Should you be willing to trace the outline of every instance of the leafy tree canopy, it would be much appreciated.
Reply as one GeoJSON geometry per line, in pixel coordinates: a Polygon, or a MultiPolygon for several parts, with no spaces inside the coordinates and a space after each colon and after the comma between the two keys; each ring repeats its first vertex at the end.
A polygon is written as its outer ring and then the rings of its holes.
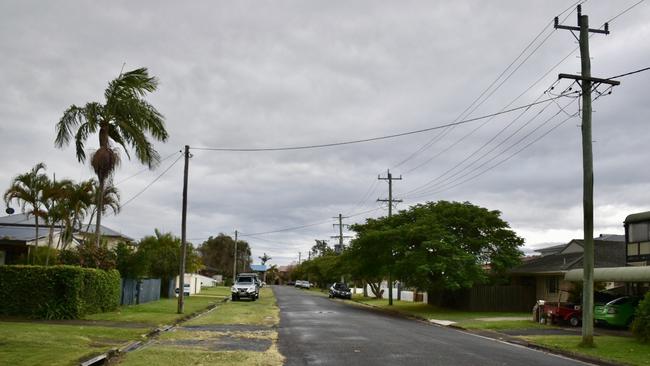
{"type": "Polygon", "coordinates": [[[469,203],[439,201],[415,205],[388,218],[368,219],[365,224],[352,225],[352,229],[359,235],[352,242],[345,254],[345,261],[350,266],[352,274],[368,279],[382,278],[390,271],[397,277],[416,287],[423,288],[438,288],[455,289],[469,287],[476,283],[485,282],[490,274],[499,275],[518,263],[521,253],[518,248],[525,242],[511,230],[506,222],[501,219],[499,211],[492,211],[469,203]]]}
{"type": "MultiPolygon", "coordinates": [[[[202,260],[207,269],[227,276],[231,276],[233,270],[235,241],[232,237],[222,233],[215,237],[211,237],[203,243],[198,249],[202,260]]],[[[237,240],[237,271],[240,272],[249,270],[252,262],[250,246],[246,241],[237,240]]]]}

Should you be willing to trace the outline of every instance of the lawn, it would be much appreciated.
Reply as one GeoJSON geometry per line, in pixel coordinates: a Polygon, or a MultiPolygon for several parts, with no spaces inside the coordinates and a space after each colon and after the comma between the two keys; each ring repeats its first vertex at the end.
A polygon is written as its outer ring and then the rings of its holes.
{"type": "Polygon", "coordinates": [[[539,344],[554,349],[595,357],[600,359],[632,365],[650,365],[650,344],[640,344],[635,339],[630,337],[600,336],[595,337],[596,348],[583,348],[578,346],[581,336],[527,336],[522,338],[532,343],[539,344]]]}
{"type": "MultiPolygon", "coordinates": [[[[132,366],[147,365],[206,365],[210,364],[227,365],[260,365],[279,366],[283,364],[284,359],[277,349],[277,329],[264,327],[264,330],[242,331],[216,331],[179,329],[161,334],[157,341],[145,347],[126,354],[121,360],[120,364],[132,366]],[[214,349],[211,342],[222,337],[236,337],[238,342],[246,343],[247,340],[263,339],[270,344],[269,348],[263,351],[214,349]]],[[[270,288],[261,288],[260,299],[256,301],[250,301],[244,300],[219,304],[215,310],[183,324],[184,326],[201,325],[207,326],[212,325],[242,324],[251,325],[269,326],[277,325],[279,321],[279,310],[272,292],[270,288]]]]}
{"type": "Polygon", "coordinates": [[[212,296],[190,296],[185,297],[184,314],[177,314],[177,306],[178,302],[177,298],[169,299],[162,299],[158,301],[138,305],[122,306],[116,311],[89,315],[84,319],[91,320],[120,321],[146,323],[155,326],[169,324],[173,323],[184,316],[204,309],[210,305],[221,301],[220,298],[216,298],[212,296]]]}
{"type": "Polygon", "coordinates": [[[267,287],[260,289],[260,298],[254,302],[246,299],[234,302],[230,301],[218,307],[218,309],[186,323],[186,325],[225,324],[247,324],[270,325],[276,324],[279,320],[279,311],[276,305],[276,301],[270,288],[267,287]]]}
{"type": "Polygon", "coordinates": [[[0,322],[0,365],[69,365],[77,363],[81,359],[85,359],[122,345],[129,341],[139,339],[144,331],[140,329],[113,328],[107,327],[49,324],[18,322],[0,322]]]}
{"type": "Polygon", "coordinates": [[[419,302],[393,301],[393,306],[388,306],[388,299],[378,299],[367,297],[353,297],[354,301],[388,310],[394,311],[420,318],[429,319],[452,321],[456,323],[455,325],[468,329],[488,329],[497,330],[508,329],[537,328],[545,326],[536,323],[531,320],[517,320],[508,318],[531,318],[531,313],[513,312],[471,312],[442,308],[419,302]],[[498,320],[491,320],[488,318],[503,318],[498,320]]]}
{"type": "Polygon", "coordinates": [[[202,288],[200,293],[196,295],[192,295],[195,296],[211,296],[220,298],[229,297],[231,292],[230,291],[230,287],[222,286],[217,286],[213,287],[206,287],[202,288]]]}

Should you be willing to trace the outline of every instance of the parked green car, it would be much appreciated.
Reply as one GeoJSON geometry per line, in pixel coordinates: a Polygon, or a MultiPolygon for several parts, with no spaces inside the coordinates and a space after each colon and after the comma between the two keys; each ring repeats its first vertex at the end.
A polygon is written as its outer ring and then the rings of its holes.
{"type": "Polygon", "coordinates": [[[599,305],[595,307],[594,316],[595,323],[599,325],[605,325],[621,327],[627,327],[633,322],[635,311],[640,299],[636,297],[624,296],[611,301],[604,305],[599,305]]]}

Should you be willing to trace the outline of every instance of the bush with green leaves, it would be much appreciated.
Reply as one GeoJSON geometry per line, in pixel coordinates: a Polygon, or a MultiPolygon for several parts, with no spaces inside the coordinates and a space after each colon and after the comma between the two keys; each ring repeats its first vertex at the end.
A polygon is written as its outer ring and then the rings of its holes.
{"type": "Polygon", "coordinates": [[[644,343],[650,343],[650,292],[648,292],[643,300],[639,304],[636,310],[636,315],[635,320],[632,327],[633,333],[638,340],[644,343]]]}
{"type": "Polygon", "coordinates": [[[24,316],[33,318],[54,319],[74,319],[89,314],[115,310],[119,305],[121,291],[119,271],[113,270],[109,271],[71,266],[37,266],[13,265],[11,266],[0,266],[0,315],[9,316],[24,316]]]}

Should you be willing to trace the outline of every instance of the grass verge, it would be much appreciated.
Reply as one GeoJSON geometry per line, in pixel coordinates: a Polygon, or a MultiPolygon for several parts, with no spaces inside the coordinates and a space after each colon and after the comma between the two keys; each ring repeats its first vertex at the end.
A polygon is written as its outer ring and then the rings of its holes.
{"type": "Polygon", "coordinates": [[[120,364],[132,366],[165,364],[172,365],[206,365],[210,364],[227,365],[252,365],[279,366],[283,364],[284,358],[279,352],[277,346],[277,330],[271,326],[279,324],[279,310],[272,292],[270,288],[261,288],[260,299],[256,301],[245,301],[229,302],[218,305],[216,309],[208,313],[183,324],[184,325],[228,325],[241,324],[265,326],[264,330],[250,331],[215,331],[179,329],[161,334],[157,341],[143,348],[126,354],[121,360],[120,364]],[[245,345],[247,341],[265,340],[271,346],[263,351],[237,350],[226,350],[214,347],[215,341],[223,337],[234,339],[236,344],[240,342],[245,345]]]}
{"type": "Polygon", "coordinates": [[[140,338],[143,329],[133,329],[69,325],[29,323],[17,322],[0,322],[0,364],[5,365],[69,365],[124,344],[129,341],[140,338]]]}
{"type": "Polygon", "coordinates": [[[93,314],[86,317],[85,319],[90,320],[119,321],[145,323],[155,326],[166,324],[171,324],[189,314],[205,309],[210,305],[221,300],[213,297],[189,296],[185,298],[184,310],[184,314],[177,314],[177,306],[178,302],[177,298],[169,299],[162,299],[158,301],[138,305],[122,306],[117,311],[104,313],[93,314]]]}
{"type": "Polygon", "coordinates": [[[631,365],[650,365],[650,344],[641,344],[633,338],[627,337],[605,336],[599,336],[595,338],[596,347],[592,348],[585,348],[578,346],[581,340],[581,336],[526,336],[520,338],[524,339],[531,343],[541,345],[552,349],[570,353],[570,354],[591,356],[602,360],[609,361],[631,365]]]}

